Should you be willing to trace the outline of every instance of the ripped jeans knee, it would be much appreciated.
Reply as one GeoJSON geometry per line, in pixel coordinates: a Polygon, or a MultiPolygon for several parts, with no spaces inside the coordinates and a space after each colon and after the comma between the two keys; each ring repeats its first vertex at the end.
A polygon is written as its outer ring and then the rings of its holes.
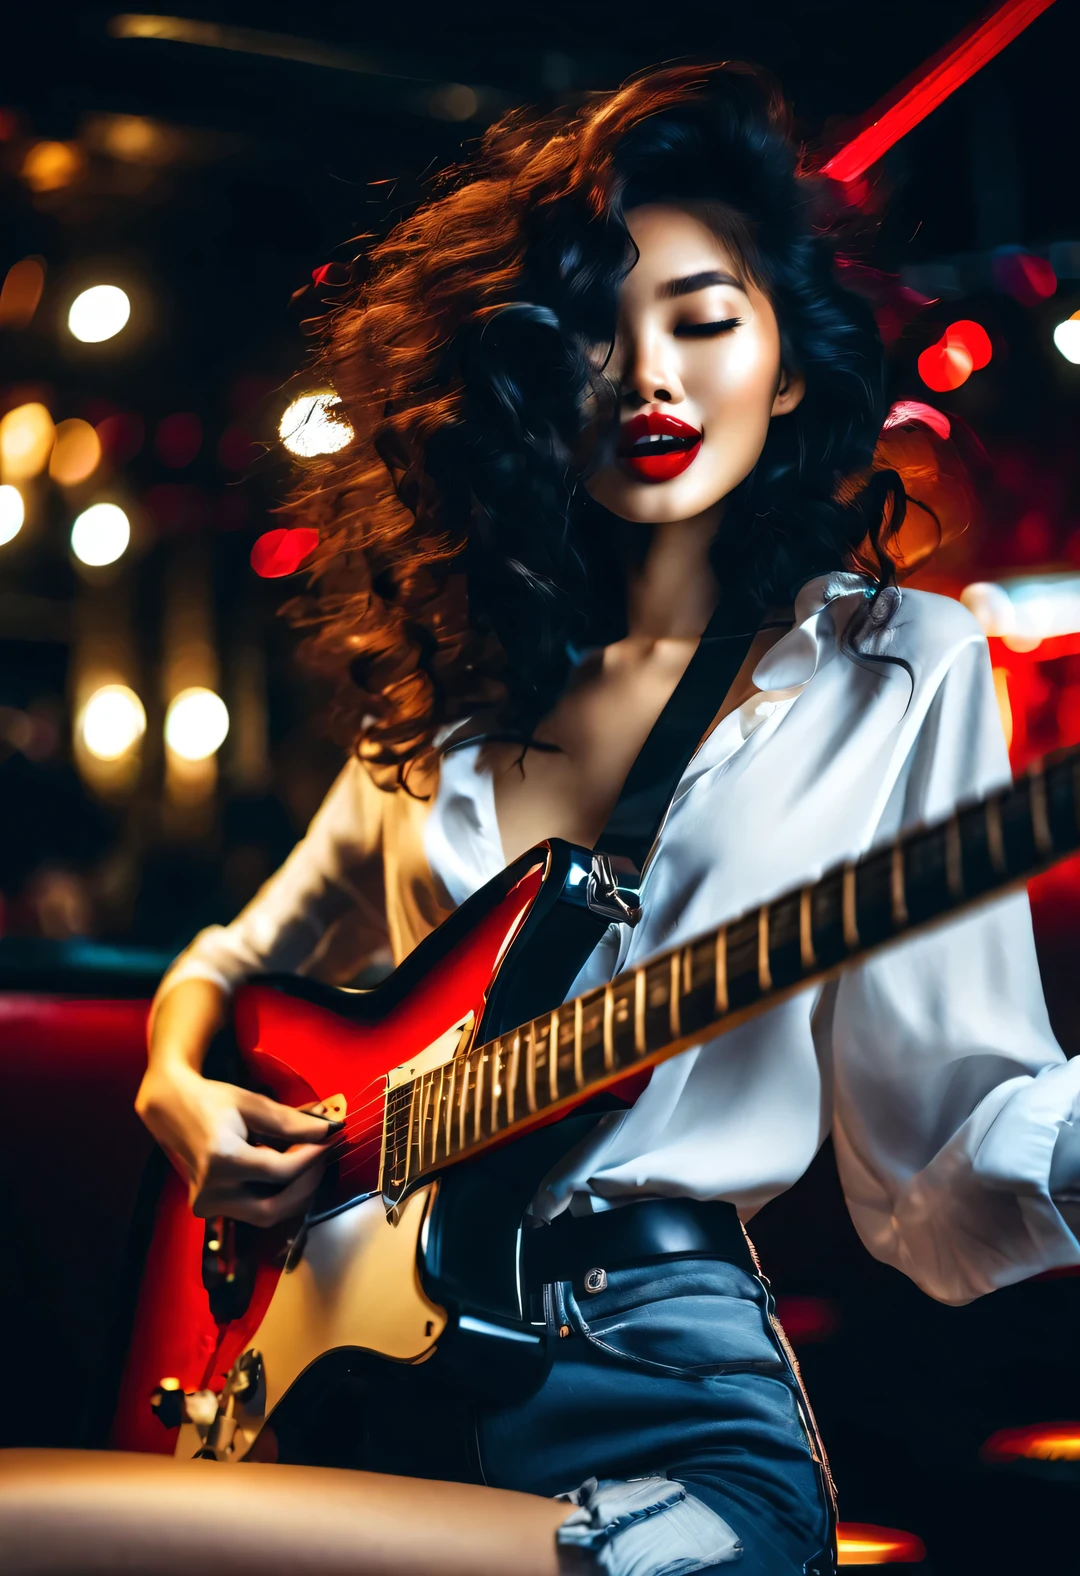
{"type": "Polygon", "coordinates": [[[736,1534],[724,1519],[685,1489],[681,1483],[660,1475],[624,1481],[588,1479],[574,1492],[557,1496],[577,1507],[556,1531],[560,1576],[686,1576],[739,1560],[743,1550],[736,1534]]]}

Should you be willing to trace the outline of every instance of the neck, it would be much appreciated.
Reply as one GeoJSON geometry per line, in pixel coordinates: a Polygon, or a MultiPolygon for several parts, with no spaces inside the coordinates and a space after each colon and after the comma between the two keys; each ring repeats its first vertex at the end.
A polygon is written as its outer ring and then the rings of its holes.
{"type": "Polygon", "coordinates": [[[720,588],[709,558],[709,550],[719,526],[718,512],[714,508],[687,520],[654,525],[643,561],[628,574],[628,637],[641,640],[680,639],[695,640],[701,636],[717,604],[720,588]]]}

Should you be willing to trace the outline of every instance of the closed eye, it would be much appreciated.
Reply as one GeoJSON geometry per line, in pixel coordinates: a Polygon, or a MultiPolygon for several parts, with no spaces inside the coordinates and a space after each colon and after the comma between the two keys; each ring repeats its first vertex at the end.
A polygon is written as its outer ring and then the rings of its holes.
{"type": "Polygon", "coordinates": [[[677,325],[674,331],[675,337],[696,338],[703,338],[714,337],[732,330],[742,324],[743,319],[737,317],[706,323],[685,323],[677,325]]]}

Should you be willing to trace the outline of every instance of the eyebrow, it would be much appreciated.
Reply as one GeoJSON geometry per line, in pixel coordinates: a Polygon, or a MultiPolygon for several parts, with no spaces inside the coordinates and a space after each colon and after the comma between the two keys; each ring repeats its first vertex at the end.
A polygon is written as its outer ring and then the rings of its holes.
{"type": "Polygon", "coordinates": [[[728,272],[717,270],[707,270],[688,276],[669,280],[659,288],[658,295],[660,299],[673,299],[694,293],[707,288],[719,285],[732,286],[745,293],[745,286],[734,276],[728,272]]]}

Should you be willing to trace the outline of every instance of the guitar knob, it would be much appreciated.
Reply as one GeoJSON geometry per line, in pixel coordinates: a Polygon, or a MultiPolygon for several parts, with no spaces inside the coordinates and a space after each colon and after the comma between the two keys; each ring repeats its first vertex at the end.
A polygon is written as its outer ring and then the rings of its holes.
{"type": "Polygon", "coordinates": [[[167,1377],[162,1379],[151,1395],[150,1402],[151,1406],[162,1425],[167,1428],[179,1427],[186,1419],[186,1398],[178,1379],[174,1377],[167,1377]]]}

